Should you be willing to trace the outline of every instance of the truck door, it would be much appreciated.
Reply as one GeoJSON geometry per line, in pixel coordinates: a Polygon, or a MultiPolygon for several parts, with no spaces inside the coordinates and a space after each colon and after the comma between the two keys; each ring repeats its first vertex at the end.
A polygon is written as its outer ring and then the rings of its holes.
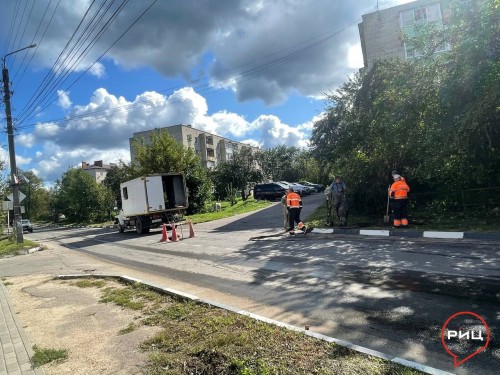
{"type": "Polygon", "coordinates": [[[152,211],[165,210],[165,203],[163,193],[162,181],[161,176],[149,176],[146,180],[146,188],[147,200],[150,212],[152,211]]]}

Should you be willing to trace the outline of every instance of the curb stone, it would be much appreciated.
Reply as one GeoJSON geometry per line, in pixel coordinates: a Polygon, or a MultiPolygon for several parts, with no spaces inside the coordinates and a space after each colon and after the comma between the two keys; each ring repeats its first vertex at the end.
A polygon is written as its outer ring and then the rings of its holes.
{"type": "Polygon", "coordinates": [[[331,343],[346,347],[361,353],[376,357],[433,375],[453,375],[452,373],[441,370],[415,362],[411,361],[358,345],[308,330],[259,315],[211,300],[205,299],[173,289],[164,287],[146,282],[139,279],[123,275],[84,274],[80,275],[75,274],[73,275],[58,275],[53,279],[67,280],[83,278],[111,278],[120,280],[126,283],[140,283],[148,286],[159,293],[186,300],[191,300],[203,304],[216,307],[263,322],[281,327],[298,332],[302,332],[307,336],[331,343]]]}
{"type": "Polygon", "coordinates": [[[500,241],[500,233],[486,232],[485,233],[479,232],[467,232],[445,231],[419,231],[403,229],[354,229],[332,228],[313,228],[312,233],[321,234],[332,234],[355,235],[369,236],[390,237],[422,238],[451,239],[466,239],[492,241],[500,241]]]}

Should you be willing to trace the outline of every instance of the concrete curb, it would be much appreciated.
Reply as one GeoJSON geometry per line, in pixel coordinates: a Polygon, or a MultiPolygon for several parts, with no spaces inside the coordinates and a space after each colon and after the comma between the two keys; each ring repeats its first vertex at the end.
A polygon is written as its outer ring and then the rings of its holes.
{"type": "Polygon", "coordinates": [[[420,238],[451,239],[464,239],[490,241],[500,241],[500,233],[484,232],[486,233],[474,232],[437,231],[420,231],[404,229],[355,229],[333,228],[313,228],[311,233],[318,234],[332,234],[355,235],[368,236],[391,237],[420,238]]]}
{"type": "Polygon", "coordinates": [[[220,302],[205,299],[173,289],[145,282],[135,278],[124,275],[118,276],[119,275],[87,274],[78,275],[57,275],[54,279],[66,280],[84,278],[111,278],[120,280],[126,283],[140,283],[148,286],[159,293],[186,300],[195,301],[199,303],[220,308],[237,314],[246,316],[259,321],[285,328],[291,330],[304,333],[306,335],[329,343],[333,343],[356,351],[365,354],[376,357],[408,367],[413,368],[428,374],[437,375],[454,375],[448,372],[384,353],[361,346],[342,340],[314,332],[309,330],[271,319],[243,310],[237,309],[231,306],[219,303],[220,302]]]}

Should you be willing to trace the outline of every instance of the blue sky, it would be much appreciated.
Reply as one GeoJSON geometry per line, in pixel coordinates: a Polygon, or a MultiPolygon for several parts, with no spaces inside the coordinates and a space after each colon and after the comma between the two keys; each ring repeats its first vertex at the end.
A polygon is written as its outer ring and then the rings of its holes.
{"type": "MultiPolygon", "coordinates": [[[[334,90],[363,65],[357,25],[362,15],[376,10],[377,0],[360,0],[349,2],[341,0],[136,0],[131,2],[102,0],[70,0],[0,0],[0,8],[7,22],[0,24],[0,56],[35,43],[37,47],[8,56],[6,60],[13,92],[11,99],[15,130],[16,160],[19,168],[34,171],[49,186],[69,168],[78,166],[84,161],[102,160],[107,163],[130,160],[128,140],[136,132],[183,123],[210,132],[265,148],[284,144],[292,146],[307,147],[312,125],[324,109],[323,94],[334,90]]],[[[0,134],[0,158],[9,166],[7,136],[0,134]]],[[[407,2],[409,0],[379,0],[378,5],[381,9],[407,2]]],[[[5,124],[3,103],[2,120],[5,124]]]]}

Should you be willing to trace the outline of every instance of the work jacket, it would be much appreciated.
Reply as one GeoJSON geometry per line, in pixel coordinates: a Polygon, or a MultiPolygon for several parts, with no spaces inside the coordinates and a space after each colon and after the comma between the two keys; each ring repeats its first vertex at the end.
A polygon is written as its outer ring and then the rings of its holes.
{"type": "Polygon", "coordinates": [[[406,182],[402,178],[401,180],[395,181],[391,186],[390,191],[390,195],[395,199],[407,199],[410,189],[406,182]]]}
{"type": "Polygon", "coordinates": [[[302,204],[301,198],[299,194],[294,192],[290,192],[292,193],[288,193],[286,199],[286,203],[288,208],[299,208],[303,205],[302,204]]]}

